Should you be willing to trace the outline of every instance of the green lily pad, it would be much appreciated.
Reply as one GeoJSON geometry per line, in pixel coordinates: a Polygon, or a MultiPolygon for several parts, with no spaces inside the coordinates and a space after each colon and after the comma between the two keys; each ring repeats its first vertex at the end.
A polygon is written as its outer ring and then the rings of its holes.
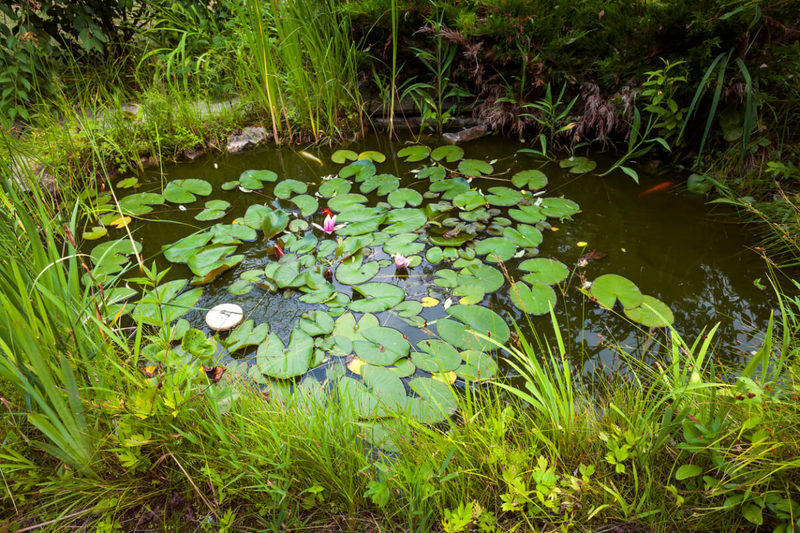
{"type": "Polygon", "coordinates": [[[260,324],[254,327],[254,320],[248,319],[237,326],[223,342],[227,350],[231,353],[236,352],[248,346],[256,346],[265,341],[269,331],[269,324],[265,323],[260,324]]]}
{"type": "Polygon", "coordinates": [[[408,385],[412,391],[425,401],[423,407],[423,412],[427,407],[426,419],[436,421],[449,417],[457,408],[457,401],[455,395],[450,386],[446,384],[431,378],[420,377],[409,380],[408,385]]]}
{"type": "Polygon", "coordinates": [[[670,308],[663,302],[649,295],[643,295],[642,302],[639,306],[631,308],[625,308],[624,312],[627,317],[633,321],[648,327],[654,328],[661,327],[669,327],[674,321],[674,315],[670,308]]]}
{"type": "Polygon", "coordinates": [[[513,209],[509,209],[509,215],[515,220],[522,223],[533,224],[540,222],[546,219],[546,216],[538,206],[519,206],[519,208],[513,209]]]}
{"type": "Polygon", "coordinates": [[[445,179],[431,183],[429,190],[432,192],[443,192],[442,199],[445,200],[452,200],[460,194],[469,190],[470,188],[469,183],[461,177],[457,178],[445,179]]]}
{"type": "Polygon", "coordinates": [[[349,307],[352,311],[366,313],[372,313],[384,311],[389,309],[400,303],[405,298],[405,291],[400,287],[388,283],[375,282],[353,287],[353,290],[364,298],[351,301],[349,307]]]}
{"type": "Polygon", "coordinates": [[[540,231],[533,226],[524,224],[519,224],[516,229],[508,227],[505,228],[503,232],[503,237],[517,246],[527,248],[536,248],[541,244],[543,237],[540,231]]]}
{"type": "Polygon", "coordinates": [[[401,188],[390,193],[387,200],[390,205],[395,208],[402,208],[408,205],[414,207],[419,206],[422,202],[423,199],[421,194],[413,189],[405,188],[401,188]]]}
{"type": "Polygon", "coordinates": [[[589,159],[583,156],[574,156],[561,160],[558,165],[562,168],[568,168],[571,174],[581,174],[589,172],[596,168],[596,162],[589,159]]]}
{"type": "Polygon", "coordinates": [[[241,173],[238,181],[240,186],[250,190],[260,190],[265,182],[276,182],[279,176],[273,171],[264,169],[265,170],[260,170],[250,169],[252,170],[247,170],[241,173]]]}
{"type": "Polygon", "coordinates": [[[246,241],[251,242],[256,240],[258,236],[256,230],[248,226],[241,224],[216,224],[210,228],[209,233],[212,238],[212,242],[216,244],[238,244],[242,241],[246,241]]]}
{"type": "Polygon", "coordinates": [[[578,204],[570,200],[562,198],[544,198],[539,205],[539,207],[544,215],[549,217],[562,218],[571,216],[577,213],[580,209],[578,204]]]}
{"type": "Polygon", "coordinates": [[[314,310],[303,314],[297,326],[311,336],[329,335],[334,331],[334,319],[327,313],[320,310],[314,310]]]}
{"type": "Polygon", "coordinates": [[[101,238],[107,235],[108,231],[105,227],[101,226],[94,226],[90,230],[86,231],[82,234],[82,238],[88,240],[96,240],[101,238]]]}
{"type": "Polygon", "coordinates": [[[303,194],[292,198],[292,202],[301,210],[301,216],[307,217],[314,214],[318,210],[319,206],[318,201],[314,197],[309,195],[303,194]]]}
{"type": "Polygon", "coordinates": [[[376,168],[373,162],[368,160],[359,160],[351,163],[340,170],[339,175],[340,178],[347,178],[354,177],[357,182],[363,181],[365,179],[376,174],[377,172],[376,168]]]}
{"type": "Polygon", "coordinates": [[[223,200],[212,200],[205,202],[205,209],[195,216],[195,219],[199,221],[209,221],[218,219],[224,217],[226,213],[226,210],[232,205],[228,202],[223,200]]]}
{"type": "Polygon", "coordinates": [[[373,261],[362,264],[363,258],[359,254],[350,259],[341,263],[336,269],[335,277],[340,283],[348,285],[355,285],[363,283],[373,278],[379,272],[379,264],[373,261]]]}
{"type": "Polygon", "coordinates": [[[591,286],[590,293],[597,301],[602,306],[609,309],[613,308],[616,301],[619,300],[625,309],[630,309],[638,307],[643,304],[643,296],[640,290],[633,282],[626,278],[615,274],[606,274],[595,279],[591,286]]]}
{"type": "Polygon", "coordinates": [[[436,330],[439,337],[448,343],[458,348],[466,350],[494,350],[496,347],[486,340],[477,337],[473,331],[462,323],[448,318],[443,318],[436,321],[436,330]]]}
{"type": "Polygon", "coordinates": [[[443,252],[441,248],[437,246],[429,248],[426,252],[425,256],[427,261],[434,264],[441,262],[443,259],[443,252]]]}
{"type": "Polygon", "coordinates": [[[116,183],[116,187],[122,189],[134,188],[140,186],[138,178],[134,177],[123,179],[116,183]]]}
{"type": "Polygon", "coordinates": [[[342,164],[348,161],[354,161],[358,159],[358,154],[351,150],[336,150],[331,156],[331,162],[338,164],[342,164]]]}
{"type": "Polygon", "coordinates": [[[367,194],[377,189],[376,193],[380,196],[383,196],[397,190],[399,186],[399,179],[395,176],[391,174],[379,174],[366,178],[361,184],[360,189],[361,193],[367,194]]]}
{"type": "Polygon", "coordinates": [[[443,159],[447,162],[450,163],[457,161],[463,158],[464,154],[464,150],[460,147],[455,145],[444,145],[433,150],[429,156],[435,161],[439,161],[443,159]]]}
{"type": "Polygon", "coordinates": [[[340,178],[334,178],[323,182],[320,186],[318,191],[321,196],[327,198],[331,198],[341,194],[346,194],[351,190],[352,184],[347,180],[340,178]]]}
{"type": "Polygon", "coordinates": [[[294,194],[303,194],[306,192],[308,187],[306,183],[291,179],[285,179],[276,184],[274,190],[274,194],[277,198],[284,199],[288,199],[294,194]]]}
{"type": "Polygon", "coordinates": [[[447,308],[447,313],[453,317],[463,322],[476,331],[484,334],[496,341],[500,343],[505,343],[510,338],[510,331],[504,320],[495,312],[485,307],[474,305],[458,305],[447,308]]]}
{"type": "Polygon", "coordinates": [[[411,359],[416,367],[431,373],[438,372],[448,372],[454,370],[461,364],[462,358],[456,349],[451,345],[443,341],[434,339],[427,339],[418,343],[417,346],[421,351],[411,353],[411,359]]]}
{"type": "Polygon", "coordinates": [[[475,245],[476,254],[480,256],[487,255],[486,260],[490,262],[505,262],[512,258],[517,248],[515,244],[503,238],[497,237],[492,237],[477,242],[475,245]]]}
{"type": "Polygon", "coordinates": [[[453,205],[467,211],[475,210],[483,206],[487,203],[487,200],[481,192],[476,190],[470,190],[459,194],[453,198],[453,205]]]}
{"type": "Polygon", "coordinates": [[[397,152],[397,156],[405,159],[406,162],[417,162],[427,158],[431,151],[430,148],[424,145],[412,145],[404,148],[397,152]]]}
{"type": "Polygon", "coordinates": [[[172,244],[162,246],[162,250],[165,258],[172,263],[186,263],[192,255],[207,244],[213,235],[208,232],[200,232],[188,236],[179,240],[172,244]]]}
{"type": "Polygon", "coordinates": [[[568,268],[562,263],[553,259],[541,258],[535,258],[523,261],[518,268],[523,271],[530,272],[530,274],[526,274],[522,279],[530,284],[536,281],[550,285],[557,284],[566,279],[569,273],[568,268]]]}
{"type": "Polygon", "coordinates": [[[395,209],[388,212],[385,221],[388,226],[382,230],[389,234],[395,234],[412,232],[421,228],[426,224],[428,219],[423,210],[419,208],[405,208],[401,209],[395,209]]]}
{"type": "Polygon", "coordinates": [[[186,331],[182,337],[181,346],[184,351],[187,352],[204,364],[211,364],[216,353],[218,347],[217,343],[210,339],[208,339],[202,331],[193,328],[186,331]]]}
{"type": "Polygon", "coordinates": [[[163,192],[163,198],[170,202],[184,204],[196,201],[196,195],[207,196],[212,193],[212,187],[210,183],[204,180],[196,179],[181,179],[175,180],[168,183],[163,192]]]}
{"type": "Polygon", "coordinates": [[[356,193],[344,193],[331,198],[328,202],[328,208],[333,211],[341,212],[367,202],[367,197],[356,193]]]}
{"type": "Polygon", "coordinates": [[[140,253],[142,249],[141,243],[127,239],[118,239],[104,242],[94,247],[90,254],[92,262],[95,266],[92,271],[94,278],[104,278],[105,276],[119,272],[129,261],[127,256],[140,253]]]}
{"type": "Polygon", "coordinates": [[[445,178],[446,174],[446,169],[440,166],[428,166],[422,168],[417,174],[418,179],[427,179],[432,182],[440,181],[445,178]]]}
{"type": "Polygon", "coordinates": [[[261,229],[264,233],[264,238],[269,239],[281,232],[288,226],[289,219],[287,213],[280,209],[271,209],[266,206],[255,204],[249,207],[246,212],[244,217],[244,221],[247,226],[256,229],[261,229]]]}
{"type": "Polygon", "coordinates": [[[259,347],[256,357],[256,365],[260,372],[268,376],[279,379],[287,379],[305,374],[309,370],[314,343],[313,338],[297,327],[291,334],[289,344],[286,348],[280,338],[274,333],[270,333],[265,343],[259,347]]]}
{"type": "Polygon", "coordinates": [[[383,153],[375,151],[370,150],[362,152],[358,155],[358,160],[366,160],[378,163],[382,163],[386,160],[386,156],[383,153]]]}
{"type": "Polygon", "coordinates": [[[486,293],[491,293],[499,289],[504,284],[505,279],[502,273],[497,269],[489,265],[478,263],[463,268],[458,277],[459,284],[466,284],[478,286],[486,293]]]}
{"type": "Polygon", "coordinates": [[[239,181],[237,180],[230,180],[232,181],[227,181],[225,182],[221,185],[221,189],[225,191],[230,191],[237,188],[239,185],[239,181]]]}
{"type": "Polygon", "coordinates": [[[458,167],[459,171],[466,176],[477,177],[493,173],[493,166],[485,161],[473,159],[464,159],[459,162],[458,167]]]}
{"type": "Polygon", "coordinates": [[[519,309],[525,313],[531,315],[542,315],[548,313],[551,306],[555,307],[557,300],[556,295],[551,286],[544,283],[538,282],[533,282],[530,287],[523,282],[519,281],[510,286],[509,293],[511,302],[519,309]]]}
{"type": "Polygon", "coordinates": [[[396,254],[399,254],[407,257],[421,252],[426,247],[422,243],[417,241],[418,235],[414,233],[403,233],[394,236],[391,238],[384,244],[383,249],[386,254],[392,256],[396,254]]]}
{"type": "Polygon", "coordinates": [[[547,185],[548,180],[545,174],[538,170],[526,170],[515,173],[512,179],[512,184],[518,188],[526,187],[531,190],[539,190],[547,185]]]}
{"type": "Polygon", "coordinates": [[[467,350],[460,353],[465,362],[455,369],[457,376],[467,381],[481,381],[492,378],[497,374],[498,366],[495,360],[488,354],[481,351],[467,350]]]}
{"type": "Polygon", "coordinates": [[[422,311],[423,307],[421,303],[417,301],[411,300],[406,300],[395,306],[394,310],[400,317],[407,318],[418,315],[422,311]]]}
{"type": "MultiPolygon", "coordinates": [[[[123,216],[138,216],[153,212],[153,206],[159,206],[165,204],[165,197],[160,194],[146,192],[126,196],[119,201],[119,207],[123,216]]],[[[119,216],[119,212],[114,212],[113,216],[119,216]]]]}
{"type": "Polygon", "coordinates": [[[244,259],[244,255],[238,255],[230,256],[229,254],[236,250],[236,245],[232,245],[212,244],[199,250],[188,259],[187,264],[191,270],[195,275],[191,283],[194,285],[206,284],[210,282],[223,272],[237,265],[244,259]]]}
{"type": "Polygon", "coordinates": [[[172,322],[192,310],[202,295],[202,288],[195,288],[185,292],[180,292],[187,286],[187,280],[174,280],[158,286],[145,294],[135,307],[131,315],[134,320],[147,324],[160,327],[164,324],[172,322]]]}
{"type": "Polygon", "coordinates": [[[363,366],[362,375],[365,384],[374,395],[378,401],[377,410],[378,416],[383,416],[390,415],[400,410],[405,406],[407,399],[406,390],[400,378],[391,370],[382,366],[368,365],[363,366]]]}
{"type": "Polygon", "coordinates": [[[493,206],[515,206],[521,203],[523,198],[522,194],[517,190],[506,187],[492,187],[487,190],[491,194],[486,197],[486,201],[493,206]]]}
{"type": "Polygon", "coordinates": [[[379,326],[359,331],[364,340],[353,340],[353,347],[359,358],[370,364],[382,366],[391,365],[409,354],[410,344],[403,334],[396,329],[379,326]]]}

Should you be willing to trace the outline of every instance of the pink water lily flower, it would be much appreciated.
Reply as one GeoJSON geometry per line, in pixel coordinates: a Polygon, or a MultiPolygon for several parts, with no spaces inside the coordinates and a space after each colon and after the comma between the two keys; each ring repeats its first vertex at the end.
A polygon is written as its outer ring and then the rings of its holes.
{"type": "Polygon", "coordinates": [[[404,269],[411,265],[411,258],[403,256],[399,253],[395,253],[392,257],[393,257],[395,262],[396,268],[400,269],[404,269]]]}
{"type": "Polygon", "coordinates": [[[327,234],[331,234],[337,230],[344,228],[345,224],[336,225],[336,215],[326,215],[322,227],[315,223],[312,223],[312,225],[327,234]]]}

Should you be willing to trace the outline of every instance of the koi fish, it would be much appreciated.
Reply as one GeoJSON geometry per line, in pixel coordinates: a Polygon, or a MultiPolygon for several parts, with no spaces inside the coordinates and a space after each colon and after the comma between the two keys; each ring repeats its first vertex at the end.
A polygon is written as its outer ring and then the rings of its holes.
{"type": "Polygon", "coordinates": [[[323,208],[322,213],[323,213],[330,217],[334,217],[334,213],[327,208],[323,208]]]}
{"type": "Polygon", "coordinates": [[[651,194],[669,189],[671,187],[676,184],[673,180],[669,179],[658,184],[638,194],[637,199],[641,199],[651,194]]]}

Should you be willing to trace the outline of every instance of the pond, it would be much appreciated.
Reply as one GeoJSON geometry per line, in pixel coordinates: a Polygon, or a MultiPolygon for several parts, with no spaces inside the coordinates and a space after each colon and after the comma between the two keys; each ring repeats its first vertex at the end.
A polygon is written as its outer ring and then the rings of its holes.
{"type": "MultiPolygon", "coordinates": [[[[135,217],[128,226],[148,265],[154,260],[162,272],[170,266],[159,293],[151,292],[132,314],[150,324],[179,317],[211,336],[204,320],[207,310],[226,301],[240,305],[248,322],[223,339],[252,379],[271,386],[308,373],[337,380],[340,392],[360,398],[366,391],[388,390],[394,406],[410,401],[422,419],[434,421],[440,416],[423,414],[442,401],[441,383],[490,378],[498,371],[488,338],[514,343],[513,320],[529,338],[532,326],[544,339],[553,339],[548,307],[553,305],[571,362],[587,374],[615,369],[615,352],[607,346],[612,340],[638,356],[649,336],[664,340],[666,322],[690,340],[718,321],[719,354],[731,360],[758,345],[749,333],[765,326],[771,302],[761,259],[746,247],[755,241],[729,211],[708,208],[703,197],[669,186],[670,174],[654,176],[640,169],[641,186],[622,173],[597,175],[613,161],[598,157],[597,165],[578,156],[546,164],[518,152],[519,142],[490,136],[459,147],[440,148],[435,139],[402,142],[374,136],[339,150],[313,147],[306,150],[263,149],[236,155],[211,155],[195,162],[171,165],[139,177],[136,187],[116,190],[124,210],[135,217]],[[407,258],[412,262],[406,269],[395,265],[407,258]],[[337,216],[326,224],[326,211],[337,216]],[[407,399],[405,385],[415,392],[407,399]]],[[[94,274],[110,275],[124,267],[125,241],[126,229],[113,229],[92,255],[102,263],[94,274]]],[[[157,361],[163,348],[155,345],[147,354],[157,361]]],[[[119,213],[108,213],[104,222],[118,221],[119,213]]],[[[234,364],[225,350],[223,364],[234,364]]]]}

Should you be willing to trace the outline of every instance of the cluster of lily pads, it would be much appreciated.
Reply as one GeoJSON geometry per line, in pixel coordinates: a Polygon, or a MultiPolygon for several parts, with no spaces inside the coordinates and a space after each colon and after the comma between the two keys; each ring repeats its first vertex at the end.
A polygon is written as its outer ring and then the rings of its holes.
{"type": "MultiPolygon", "coordinates": [[[[227,289],[234,296],[260,291],[296,298],[312,307],[297,323],[286,342],[266,324],[247,319],[219,341],[232,356],[257,349],[248,375],[259,384],[296,380],[327,361],[339,359],[346,364],[329,367],[328,376],[341,398],[350,400],[364,419],[377,420],[399,410],[426,422],[438,422],[451,414],[456,405],[449,385],[459,379],[470,382],[492,378],[499,369],[492,352],[511,337],[507,321],[487,305],[492,294],[506,290],[511,303],[524,313],[541,316],[557,303],[555,287],[566,279],[570,270],[558,260],[538,257],[538,248],[551,226],[548,220],[569,218],[579,212],[579,206],[569,199],[546,196],[547,176],[539,170],[525,170],[508,177],[494,171],[494,162],[465,158],[462,147],[447,145],[433,149],[416,144],[399,150],[398,156],[418,166],[404,179],[378,169],[386,157],[378,152],[335,151],[330,159],[342,168],[314,184],[277,176],[272,170],[248,170],[221,187],[228,194],[257,191],[259,200],[229,223],[218,222],[162,248],[166,261],[187,265],[192,279],[157,283],[126,308],[123,302],[137,292],[124,286],[108,294],[109,313],[121,314],[129,310],[136,321],[156,326],[177,322],[168,335],[152,336],[142,354],[151,361],[162,364],[187,356],[176,343],[190,327],[181,317],[199,303],[204,286],[244,261],[239,248],[257,242],[270,251],[263,266],[239,272],[227,289]],[[508,281],[499,264],[518,260],[518,270],[525,273],[519,280],[508,281]],[[417,277],[419,293],[407,294],[405,281],[417,277]],[[439,267],[433,276],[424,273],[423,261],[439,267]],[[406,323],[402,330],[387,326],[391,323],[406,323]],[[482,189],[484,183],[504,183],[482,189]],[[411,336],[424,339],[412,344],[411,336]]],[[[144,192],[128,195],[100,223],[128,224],[128,217],[142,217],[164,203],[188,205],[212,193],[211,183],[197,179],[172,180],[161,193],[144,192]]],[[[619,299],[630,319],[657,326],[672,322],[669,309],[618,275],[598,277],[589,293],[609,309],[619,299]]],[[[142,246],[129,238],[101,243],[92,250],[93,279],[103,281],[121,272],[142,246]]],[[[230,201],[206,200],[194,218],[201,222],[220,220],[229,214],[230,201]]]]}

